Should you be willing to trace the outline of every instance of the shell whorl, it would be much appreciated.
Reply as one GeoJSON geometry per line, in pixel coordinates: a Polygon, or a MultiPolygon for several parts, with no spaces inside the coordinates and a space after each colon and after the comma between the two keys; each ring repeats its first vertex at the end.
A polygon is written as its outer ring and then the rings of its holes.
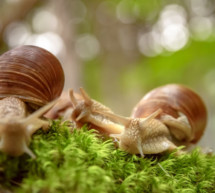
{"type": "MultiPolygon", "coordinates": [[[[161,108],[163,112],[160,116],[165,115],[170,115],[175,118],[179,118],[179,112],[183,113],[187,118],[191,126],[194,137],[191,142],[196,143],[200,139],[204,132],[206,126],[207,120],[207,111],[205,105],[200,96],[190,89],[182,85],[174,84],[170,84],[168,85],[162,86],[154,89],[145,95],[135,107],[132,113],[131,117],[146,117],[158,109],[161,108]]],[[[157,118],[159,119],[159,115],[157,118]]]]}
{"type": "Polygon", "coordinates": [[[24,101],[41,106],[56,98],[61,94],[64,84],[64,73],[61,65],[57,58],[52,54],[46,50],[35,46],[26,45],[9,50],[0,56],[0,99],[8,96],[12,96],[20,98],[24,101]]]}

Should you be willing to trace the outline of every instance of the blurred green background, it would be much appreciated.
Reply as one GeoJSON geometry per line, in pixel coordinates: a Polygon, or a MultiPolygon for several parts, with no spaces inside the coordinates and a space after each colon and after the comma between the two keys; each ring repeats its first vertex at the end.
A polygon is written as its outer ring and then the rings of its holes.
{"type": "Polygon", "coordinates": [[[133,107],[147,91],[155,87],[169,83],[182,83],[192,88],[203,97],[209,112],[209,120],[206,132],[200,144],[207,147],[215,147],[215,121],[214,117],[215,97],[215,0],[209,0],[109,0],[103,1],[97,0],[0,0],[0,53],[17,46],[25,44],[31,44],[45,48],[57,56],[61,62],[65,71],[66,81],[64,89],[73,88],[78,91],[79,86],[84,87],[92,97],[102,102],[113,109],[117,113],[129,116],[133,107]]]}

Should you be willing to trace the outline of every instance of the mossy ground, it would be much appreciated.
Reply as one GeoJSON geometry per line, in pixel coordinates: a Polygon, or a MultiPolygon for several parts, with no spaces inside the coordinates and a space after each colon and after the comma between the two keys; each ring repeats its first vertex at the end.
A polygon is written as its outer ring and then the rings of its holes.
{"type": "Polygon", "coordinates": [[[54,121],[50,129],[46,132],[41,130],[34,134],[30,147],[38,157],[33,161],[28,155],[23,155],[17,158],[9,157],[0,152],[0,188],[12,190],[12,192],[39,193],[65,193],[69,192],[88,193],[94,192],[98,193],[113,192],[117,193],[138,192],[157,192],[155,193],[170,192],[175,193],[179,192],[194,193],[198,192],[202,193],[215,192],[215,156],[213,156],[203,154],[197,149],[188,154],[175,156],[174,153],[161,156],[148,156],[144,158],[134,155],[128,154],[116,148],[111,140],[105,140],[92,130],[89,130],[85,127],[80,130],[74,130],[71,132],[69,127],[59,121],[54,121]]]}

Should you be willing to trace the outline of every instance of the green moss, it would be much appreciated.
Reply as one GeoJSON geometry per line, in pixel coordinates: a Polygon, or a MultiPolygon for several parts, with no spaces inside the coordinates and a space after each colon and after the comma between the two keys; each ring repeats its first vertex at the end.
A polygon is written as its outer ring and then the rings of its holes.
{"type": "Polygon", "coordinates": [[[85,127],[80,130],[75,129],[71,132],[69,127],[59,121],[55,121],[47,132],[40,130],[34,134],[31,145],[31,148],[38,157],[33,161],[28,155],[24,155],[17,158],[7,156],[2,153],[0,155],[0,185],[5,189],[9,189],[15,192],[35,193],[48,192],[52,193],[59,192],[59,193],[74,192],[80,193],[85,192],[91,193],[92,192],[115,192],[119,193],[134,192],[181,192],[197,192],[201,193],[215,192],[215,156],[204,155],[197,149],[189,154],[179,156],[175,156],[174,153],[161,156],[147,156],[144,159],[135,155],[131,155],[115,148],[114,143],[110,140],[105,140],[98,134],[92,130],[89,130],[85,127]]]}

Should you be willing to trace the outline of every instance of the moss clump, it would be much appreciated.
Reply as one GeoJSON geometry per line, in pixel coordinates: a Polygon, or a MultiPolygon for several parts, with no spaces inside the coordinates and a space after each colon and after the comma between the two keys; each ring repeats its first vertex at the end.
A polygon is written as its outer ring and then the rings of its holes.
{"type": "Polygon", "coordinates": [[[38,157],[33,161],[27,154],[17,158],[10,157],[0,153],[0,185],[5,189],[9,189],[15,192],[35,193],[48,192],[52,193],[83,192],[91,193],[92,192],[115,192],[120,193],[129,192],[175,192],[199,192],[215,192],[215,156],[208,156],[201,153],[196,148],[192,153],[179,156],[175,156],[174,153],[161,156],[148,156],[144,159],[137,156],[128,154],[116,148],[111,140],[103,140],[93,130],[89,130],[85,127],[80,130],[74,130],[70,133],[70,128],[58,121],[54,121],[50,129],[46,132],[39,130],[33,137],[31,148],[38,157]]]}

